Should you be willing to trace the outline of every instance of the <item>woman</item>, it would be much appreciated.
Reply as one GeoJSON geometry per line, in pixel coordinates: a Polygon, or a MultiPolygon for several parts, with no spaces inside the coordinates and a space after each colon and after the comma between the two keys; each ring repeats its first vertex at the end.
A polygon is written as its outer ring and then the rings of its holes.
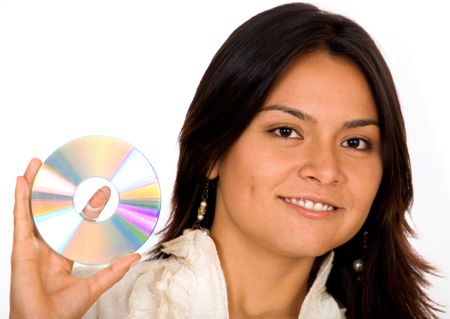
{"type": "Polygon", "coordinates": [[[424,292],[425,275],[433,270],[410,247],[407,238],[412,232],[404,217],[412,201],[411,174],[403,121],[395,89],[388,67],[368,34],[358,25],[344,17],[324,12],[308,4],[289,4],[266,11],[247,21],[232,34],[214,57],[201,82],[187,115],[180,137],[180,155],[174,192],[172,214],[159,246],[153,251],[153,260],[139,264],[122,279],[132,263],[138,260],[135,254],[121,258],[89,279],[81,280],[71,276],[71,263],[50,251],[33,233],[28,208],[28,191],[40,162],[32,161],[23,178],[17,178],[11,304],[13,317],[78,318],[112,285],[85,317],[119,317],[127,315],[133,318],[182,318],[418,318],[436,317],[434,305],[424,292]]]}

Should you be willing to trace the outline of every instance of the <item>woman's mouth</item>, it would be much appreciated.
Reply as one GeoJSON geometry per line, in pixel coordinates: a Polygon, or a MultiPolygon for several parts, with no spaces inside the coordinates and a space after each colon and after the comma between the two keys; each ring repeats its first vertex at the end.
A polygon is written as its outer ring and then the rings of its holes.
{"type": "Polygon", "coordinates": [[[283,197],[284,200],[289,203],[308,209],[316,211],[329,211],[336,210],[336,207],[328,204],[319,202],[315,202],[309,199],[297,198],[283,197]]]}
{"type": "Polygon", "coordinates": [[[283,201],[294,206],[298,207],[297,211],[301,213],[303,216],[314,219],[322,219],[334,215],[335,211],[338,210],[338,207],[332,205],[332,204],[320,201],[314,200],[310,198],[298,197],[280,197],[283,201]]]}

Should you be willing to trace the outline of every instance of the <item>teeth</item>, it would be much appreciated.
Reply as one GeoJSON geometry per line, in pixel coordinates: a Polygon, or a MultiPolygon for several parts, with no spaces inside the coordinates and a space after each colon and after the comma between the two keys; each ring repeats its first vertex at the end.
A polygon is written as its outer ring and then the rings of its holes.
{"type": "Polygon", "coordinates": [[[314,204],[314,205],[313,209],[316,210],[322,210],[323,205],[321,203],[318,203],[314,204]]]}
{"type": "Polygon", "coordinates": [[[300,199],[292,198],[287,198],[287,197],[283,199],[287,202],[294,204],[301,207],[316,211],[330,211],[335,210],[335,207],[325,204],[319,202],[315,203],[309,200],[300,199]]]}

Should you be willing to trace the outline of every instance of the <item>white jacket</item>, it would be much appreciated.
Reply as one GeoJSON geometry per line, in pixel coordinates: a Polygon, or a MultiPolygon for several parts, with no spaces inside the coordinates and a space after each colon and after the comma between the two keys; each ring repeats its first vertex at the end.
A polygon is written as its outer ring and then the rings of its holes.
{"type": "MultiPolygon", "coordinates": [[[[217,253],[213,240],[201,230],[185,230],[183,235],[164,244],[164,252],[171,255],[169,258],[140,263],[128,272],[126,276],[109,290],[102,295],[82,319],[125,318],[136,319],[165,318],[175,319],[182,318],[211,319],[228,319],[228,310],[226,284],[217,253]]],[[[326,282],[332,266],[333,251],[324,260],[313,284],[304,300],[298,319],[338,319],[345,318],[345,309],[341,309],[331,295],[326,292],[326,282]]],[[[75,274],[80,277],[85,277],[92,274],[92,269],[81,267],[74,270],[75,274]]]]}

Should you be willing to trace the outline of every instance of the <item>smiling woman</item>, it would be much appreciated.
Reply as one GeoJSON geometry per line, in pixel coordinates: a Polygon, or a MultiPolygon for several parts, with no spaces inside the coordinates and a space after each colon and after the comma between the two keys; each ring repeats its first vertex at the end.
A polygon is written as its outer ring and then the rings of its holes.
{"type": "Polygon", "coordinates": [[[245,255],[263,245],[278,255],[291,258],[292,262],[312,264],[315,257],[320,256],[345,243],[357,233],[366,219],[381,181],[382,171],[379,131],[376,108],[368,84],[359,69],[346,59],[334,58],[325,52],[318,51],[299,58],[283,75],[275,85],[258,113],[239,138],[216,164],[209,175],[210,179],[217,179],[217,196],[212,233],[218,247],[249,250],[245,255]],[[238,245],[239,241],[252,243],[257,247],[238,245]]]}
{"type": "MultiPolygon", "coordinates": [[[[347,318],[429,318],[435,316],[435,305],[424,292],[425,275],[433,270],[410,246],[407,237],[413,233],[405,218],[412,201],[411,173],[403,120],[394,83],[385,61],[371,38],[359,25],[344,17],[326,12],[305,4],[291,4],[278,7],[255,16],[232,33],[213,59],[201,82],[187,115],[180,137],[180,153],[171,220],[164,232],[163,243],[181,235],[197,218],[197,206],[202,195],[205,175],[209,180],[208,211],[202,221],[203,227],[210,228],[226,280],[228,308],[231,317],[274,316],[312,318],[339,318],[344,307],[347,318]],[[324,296],[316,292],[318,281],[329,291],[324,296]],[[324,269],[330,271],[328,278],[324,274],[324,269]],[[327,298],[331,294],[338,303],[327,298]],[[322,309],[319,314],[310,309],[322,309]]],[[[160,251],[161,245],[153,252],[158,256],[168,257],[160,251]]]]}
{"type": "MultiPolygon", "coordinates": [[[[284,296],[276,304],[280,314],[289,308],[293,314],[300,312],[298,301],[305,297],[309,272],[316,258],[325,254],[348,241],[358,232],[366,219],[381,180],[382,168],[378,127],[376,107],[365,79],[357,67],[345,59],[336,59],[321,50],[300,58],[286,72],[272,89],[261,110],[227,152],[215,165],[209,175],[209,179],[217,179],[217,192],[214,221],[211,230],[223,262],[225,276],[233,284],[232,297],[239,306],[249,304],[249,309],[231,308],[236,317],[256,315],[250,312],[252,292],[243,293],[250,287],[256,287],[269,296],[284,296]],[[258,283],[259,279],[253,269],[264,269],[265,284],[258,283]],[[366,147],[367,143],[372,145],[371,150],[366,147]],[[268,287],[274,281],[277,286],[268,287]],[[306,287],[300,292],[299,287],[306,287]],[[264,259],[265,266],[260,265],[264,259]]],[[[270,313],[268,307],[260,309],[260,313],[270,313]]]]}
{"type": "Polygon", "coordinates": [[[28,215],[27,192],[40,163],[33,160],[23,178],[18,179],[11,304],[13,313],[20,318],[40,313],[47,318],[76,318],[88,311],[84,317],[178,318],[436,318],[436,306],[424,293],[425,275],[433,270],[409,245],[408,237],[412,232],[404,216],[412,201],[411,173],[403,120],[393,81],[386,63],[369,35],[353,21],[306,4],[290,4],[277,7],[255,16],[234,31],[215,56],[201,81],[186,117],[180,136],[180,155],[173,197],[172,213],[161,240],[148,261],[141,263],[122,278],[137,257],[124,257],[85,281],[70,275],[71,263],[52,252],[33,234],[28,215]]]}

